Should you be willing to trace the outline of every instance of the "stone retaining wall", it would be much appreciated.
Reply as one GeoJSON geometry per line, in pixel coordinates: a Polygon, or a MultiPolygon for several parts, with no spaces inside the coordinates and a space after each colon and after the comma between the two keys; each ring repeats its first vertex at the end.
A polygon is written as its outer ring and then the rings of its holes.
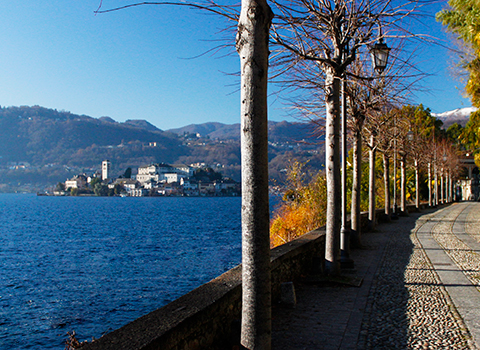
{"type": "MultiPolygon", "coordinates": [[[[220,276],[161,308],[146,315],[106,335],[83,348],[90,350],[96,349],[109,350],[135,350],[160,349],[164,350],[197,349],[230,349],[235,345],[239,345],[241,309],[241,264],[220,276]]],[[[300,275],[309,273],[322,271],[325,242],[325,233],[322,228],[308,233],[296,240],[271,250],[272,268],[272,294],[274,302],[278,299],[281,283],[296,280],[300,275]]]]}

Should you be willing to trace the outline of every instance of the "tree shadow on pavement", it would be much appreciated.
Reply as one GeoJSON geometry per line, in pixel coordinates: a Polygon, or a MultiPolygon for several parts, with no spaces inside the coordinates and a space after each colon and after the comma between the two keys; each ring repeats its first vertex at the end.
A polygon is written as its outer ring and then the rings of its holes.
{"type": "MultiPolygon", "coordinates": [[[[384,232],[388,234],[388,239],[382,260],[375,274],[369,294],[358,342],[358,349],[407,349],[409,322],[406,314],[409,297],[409,292],[405,283],[407,270],[414,251],[414,245],[410,238],[410,233],[415,227],[415,221],[419,214],[414,214],[395,222],[382,224],[377,227],[377,232],[384,232]]],[[[366,244],[375,239],[376,233],[366,233],[363,238],[366,244]]]]}

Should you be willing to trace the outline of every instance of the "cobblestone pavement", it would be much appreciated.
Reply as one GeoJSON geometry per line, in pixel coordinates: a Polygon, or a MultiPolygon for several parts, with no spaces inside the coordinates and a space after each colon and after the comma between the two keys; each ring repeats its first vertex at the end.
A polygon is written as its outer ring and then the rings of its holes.
{"type": "Polygon", "coordinates": [[[363,234],[362,241],[365,249],[353,250],[351,256],[355,262],[355,268],[350,275],[364,280],[359,288],[334,283],[318,284],[296,283],[297,305],[294,309],[274,305],[272,344],[273,350],[354,349],[477,349],[475,340],[480,341],[480,203],[465,202],[448,206],[438,210],[427,210],[421,213],[414,213],[395,221],[379,225],[375,232],[363,234]]]}

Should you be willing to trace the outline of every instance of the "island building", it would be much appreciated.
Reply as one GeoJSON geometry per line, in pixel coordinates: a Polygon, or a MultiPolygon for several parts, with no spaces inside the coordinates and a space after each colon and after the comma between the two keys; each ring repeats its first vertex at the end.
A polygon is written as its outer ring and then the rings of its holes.
{"type": "Polygon", "coordinates": [[[65,181],[65,189],[73,188],[80,189],[86,187],[87,183],[87,177],[83,174],[79,175],[75,175],[72,179],[65,181]]]}
{"type": "Polygon", "coordinates": [[[104,160],[102,163],[102,180],[107,180],[110,176],[111,164],[109,160],[104,160]]]}
{"type": "MultiPolygon", "coordinates": [[[[110,161],[106,160],[102,162],[102,169],[89,176],[85,174],[77,175],[65,182],[65,191],[71,189],[79,189],[78,195],[90,195],[99,190],[97,186],[108,188],[107,190],[102,190],[103,195],[110,195],[133,196],[237,196],[241,194],[240,184],[231,179],[223,178],[212,180],[208,176],[200,177],[195,177],[195,170],[199,168],[194,165],[171,165],[163,163],[151,164],[138,168],[137,175],[130,178],[121,177],[117,178],[111,176],[110,171],[111,165],[110,161]],[[101,180],[100,182],[96,181],[95,189],[91,183],[96,178],[101,180]]],[[[65,192],[61,193],[59,190],[57,195],[65,195],[65,192]]]]}
{"type": "Polygon", "coordinates": [[[191,177],[194,173],[194,169],[186,165],[171,165],[163,163],[157,164],[152,164],[138,168],[138,172],[136,176],[136,180],[143,186],[148,183],[155,182],[161,182],[172,183],[179,182],[183,179],[191,177]]]}

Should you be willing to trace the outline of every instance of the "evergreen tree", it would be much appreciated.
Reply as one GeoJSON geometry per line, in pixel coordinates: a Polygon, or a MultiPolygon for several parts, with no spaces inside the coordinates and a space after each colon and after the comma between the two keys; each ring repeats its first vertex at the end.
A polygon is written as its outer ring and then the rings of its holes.
{"type": "Polygon", "coordinates": [[[464,42],[467,46],[465,53],[461,55],[459,66],[463,68],[468,72],[469,76],[466,86],[466,92],[471,96],[472,102],[476,107],[480,106],[480,20],[480,2],[477,0],[449,0],[450,9],[445,9],[437,14],[437,20],[446,26],[450,32],[456,34],[458,38],[464,42]]]}

